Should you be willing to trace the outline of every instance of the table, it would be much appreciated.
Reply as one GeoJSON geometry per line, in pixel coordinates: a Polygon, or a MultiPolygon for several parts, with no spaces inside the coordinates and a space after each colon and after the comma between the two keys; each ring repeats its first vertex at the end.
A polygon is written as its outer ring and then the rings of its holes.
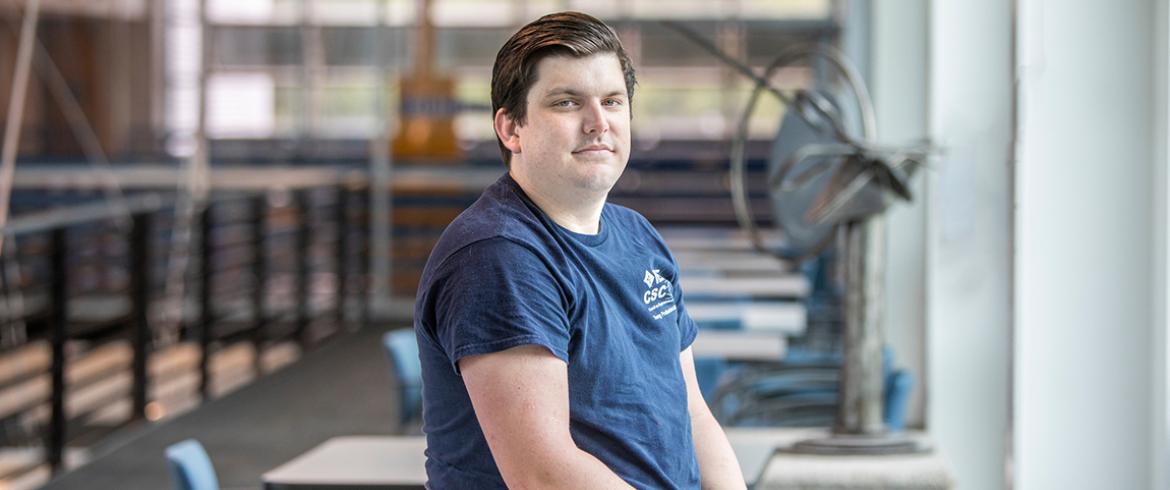
{"type": "Polygon", "coordinates": [[[708,357],[739,361],[778,361],[782,359],[786,351],[787,341],[785,333],[780,331],[756,331],[714,330],[700,329],[692,347],[693,357],[708,357]]]}
{"type": "Polygon", "coordinates": [[[690,317],[701,326],[705,323],[732,323],[742,330],[780,331],[788,335],[802,335],[806,328],[806,310],[802,303],[790,301],[753,301],[749,302],[696,300],[686,302],[686,308],[690,317]]]}
{"type": "MultiPolygon", "coordinates": [[[[747,233],[738,228],[714,227],[668,227],[658,230],[672,251],[687,250],[731,250],[756,251],[747,233]]],[[[759,230],[765,246],[772,248],[778,248],[785,243],[779,230],[759,230]]]]}
{"type": "Polygon", "coordinates": [[[807,296],[809,292],[809,285],[803,276],[791,275],[768,277],[718,277],[698,275],[689,275],[684,272],[680,279],[681,287],[687,298],[698,297],[742,298],[747,297],[785,298],[798,299],[807,296]]]}
{"type": "MultiPolygon", "coordinates": [[[[749,485],[762,489],[818,488],[904,488],[947,489],[953,487],[953,479],[942,456],[938,452],[922,455],[870,457],[849,456],[843,457],[796,455],[775,451],[796,441],[823,435],[823,429],[757,428],[726,428],[726,433],[749,485]]],[[[266,490],[293,490],[422,489],[426,480],[424,451],[426,443],[424,436],[345,436],[330,439],[306,453],[262,475],[266,490]]]]}
{"type": "MultiPolygon", "coordinates": [[[[797,454],[778,450],[768,458],[766,465],[758,475],[756,490],[839,490],[885,488],[891,489],[944,490],[955,488],[955,483],[949,465],[941,452],[937,450],[923,454],[875,456],[832,456],[797,454]]],[[[788,429],[766,429],[770,433],[753,435],[749,432],[748,437],[764,438],[778,448],[785,448],[798,441],[827,436],[828,430],[815,428],[792,428],[788,429]]],[[[756,429],[738,428],[728,428],[729,440],[737,431],[752,431],[756,429]]],[[[906,435],[923,440],[928,439],[924,433],[911,431],[906,435]]]]}
{"type": "Polygon", "coordinates": [[[281,490],[384,489],[389,490],[412,489],[422,489],[426,480],[424,451],[426,444],[424,436],[344,436],[330,439],[290,461],[262,475],[265,490],[281,490]]]}
{"type": "Polygon", "coordinates": [[[800,274],[793,270],[791,266],[771,256],[764,255],[753,251],[680,251],[674,253],[681,271],[685,274],[695,272],[712,272],[735,273],[749,272],[756,273],[768,273],[780,275],[800,274]]]}
{"type": "MultiPolygon", "coordinates": [[[[291,490],[422,489],[426,480],[424,451],[426,446],[425,436],[344,436],[330,439],[300,456],[263,475],[264,489],[269,490],[291,490]]],[[[752,480],[762,472],[775,447],[769,439],[774,437],[767,429],[728,431],[728,435],[747,479],[752,480]]]]}

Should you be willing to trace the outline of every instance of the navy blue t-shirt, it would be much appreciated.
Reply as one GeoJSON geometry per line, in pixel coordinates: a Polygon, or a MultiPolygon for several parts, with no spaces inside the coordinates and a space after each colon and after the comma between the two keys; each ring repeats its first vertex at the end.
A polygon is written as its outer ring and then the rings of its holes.
{"type": "Polygon", "coordinates": [[[642,216],[626,208],[606,203],[602,212],[599,234],[576,234],[556,224],[534,205],[510,176],[504,175],[446,229],[427,261],[416,300],[415,323],[423,375],[423,429],[427,436],[426,468],[431,489],[506,488],[475,415],[457,363],[464,356],[495,352],[522,345],[541,345],[567,364],[571,436],[578,447],[594,456],[629,483],[638,488],[699,488],[699,476],[687,407],[687,393],[678,354],[692,344],[697,331],[683,304],[677,265],[660,236],[642,216]]]}

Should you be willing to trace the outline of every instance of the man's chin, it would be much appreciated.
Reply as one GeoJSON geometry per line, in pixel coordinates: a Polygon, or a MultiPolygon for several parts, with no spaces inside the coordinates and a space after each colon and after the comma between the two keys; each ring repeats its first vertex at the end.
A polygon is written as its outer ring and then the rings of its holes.
{"type": "Polygon", "coordinates": [[[616,172],[608,171],[597,171],[578,176],[575,183],[579,189],[605,194],[609,192],[616,183],[621,174],[620,171],[616,172]]]}

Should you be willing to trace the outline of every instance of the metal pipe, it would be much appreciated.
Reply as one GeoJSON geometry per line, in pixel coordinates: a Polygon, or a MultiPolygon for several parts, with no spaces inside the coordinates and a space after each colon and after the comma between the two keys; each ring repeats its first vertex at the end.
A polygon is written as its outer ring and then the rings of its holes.
{"type": "Polygon", "coordinates": [[[50,233],[50,252],[49,257],[50,279],[49,289],[50,305],[50,339],[52,356],[51,367],[51,415],[47,440],[47,461],[54,475],[62,470],[63,456],[65,443],[66,419],[64,402],[66,389],[65,378],[65,346],[67,338],[68,306],[67,287],[68,283],[67,258],[66,254],[67,240],[65,228],[55,228],[50,233]]]}
{"type": "MultiPolygon", "coordinates": [[[[366,328],[370,323],[372,292],[378,271],[373,273],[367,272],[361,275],[359,301],[359,308],[360,316],[358,328],[366,328]]],[[[365,210],[359,223],[360,235],[369,237],[371,228],[371,216],[370,209],[371,191],[369,185],[364,185],[358,193],[359,208],[365,210]]],[[[360,248],[359,259],[359,264],[368,264],[371,256],[371,247],[378,243],[367,240],[360,248]]]]}
{"type": "Polygon", "coordinates": [[[149,379],[147,366],[150,353],[150,345],[151,331],[148,317],[152,274],[151,237],[152,233],[151,216],[145,212],[133,215],[128,241],[129,241],[131,319],[132,327],[131,336],[133,355],[132,413],[131,419],[145,419],[148,400],[149,379]]]}
{"type": "Polygon", "coordinates": [[[199,285],[198,340],[200,348],[199,383],[199,392],[202,400],[206,401],[211,398],[210,385],[210,367],[211,345],[213,336],[212,327],[214,322],[211,302],[213,274],[212,264],[213,248],[212,232],[213,222],[211,206],[205,206],[199,213],[199,247],[200,263],[199,285]]]}
{"type": "Polygon", "coordinates": [[[381,306],[393,293],[392,231],[393,193],[391,187],[394,169],[390,137],[391,125],[386,86],[390,73],[382,47],[392,45],[387,37],[385,2],[379,1],[378,41],[375,43],[378,55],[379,70],[378,111],[378,133],[373,145],[370,162],[370,174],[372,178],[372,194],[368,187],[365,202],[367,219],[372,221],[372,225],[364,228],[367,248],[372,247],[374,253],[366,253],[364,262],[372,272],[369,287],[363,287],[360,293],[368,297],[363,299],[363,318],[368,318],[371,301],[381,306]]]}
{"type": "Polygon", "coordinates": [[[115,223],[120,227],[125,225],[131,214],[124,193],[118,180],[112,172],[109,159],[94,128],[68,82],[51,56],[47,48],[39,40],[34,43],[38,56],[36,66],[42,78],[61,110],[76,140],[81,147],[89,164],[97,170],[97,177],[102,186],[111,207],[120,211],[120,215],[115,217],[115,223]]]}
{"type": "Polygon", "coordinates": [[[336,224],[335,261],[336,299],[335,320],[339,331],[344,331],[346,324],[346,307],[347,297],[349,236],[350,232],[349,225],[349,192],[347,187],[344,183],[336,187],[336,224]]]}
{"type": "MultiPolygon", "coordinates": [[[[0,229],[7,223],[10,210],[10,200],[21,128],[23,124],[23,116],[30,68],[39,17],[40,0],[27,0],[19,44],[6,122],[2,156],[0,156],[0,229]]],[[[3,250],[4,235],[0,235],[0,254],[3,250]]]]}
{"type": "Polygon", "coordinates": [[[266,245],[266,235],[267,231],[266,222],[268,208],[266,195],[262,194],[252,199],[252,212],[253,258],[252,262],[253,284],[252,295],[253,325],[251,335],[254,353],[253,369],[256,376],[260,376],[263,372],[262,356],[264,340],[264,332],[267,322],[265,307],[266,288],[268,275],[266,245]]]}
{"type": "Polygon", "coordinates": [[[848,222],[841,227],[844,235],[846,278],[844,357],[841,368],[839,408],[834,429],[837,433],[855,435],[878,435],[885,431],[882,410],[883,389],[880,328],[882,310],[881,297],[884,251],[884,218],[879,215],[870,217],[863,222],[848,222]]]}
{"type": "Polygon", "coordinates": [[[311,343],[308,334],[311,296],[309,290],[309,278],[312,258],[311,249],[311,232],[308,190],[299,190],[294,193],[295,200],[294,208],[297,215],[297,227],[295,239],[295,245],[296,249],[294,254],[296,265],[295,306],[296,310],[295,327],[295,335],[304,353],[311,343]]]}

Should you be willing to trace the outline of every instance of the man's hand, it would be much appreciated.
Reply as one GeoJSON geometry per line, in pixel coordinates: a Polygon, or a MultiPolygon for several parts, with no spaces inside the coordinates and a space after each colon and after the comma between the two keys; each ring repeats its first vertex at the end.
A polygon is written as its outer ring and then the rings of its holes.
{"type": "Polygon", "coordinates": [[[701,485],[703,489],[742,489],[746,488],[742,471],[735,454],[723,431],[711,413],[699,389],[696,376],[692,351],[689,347],[680,354],[680,362],[688,394],[688,406],[692,427],[692,435],[701,476],[701,485]]]}
{"type": "Polygon", "coordinates": [[[477,417],[495,461],[506,484],[514,489],[632,488],[599,460],[578,448],[571,438],[566,364],[543,347],[527,345],[489,354],[468,356],[459,361],[459,366],[477,417]]]}

